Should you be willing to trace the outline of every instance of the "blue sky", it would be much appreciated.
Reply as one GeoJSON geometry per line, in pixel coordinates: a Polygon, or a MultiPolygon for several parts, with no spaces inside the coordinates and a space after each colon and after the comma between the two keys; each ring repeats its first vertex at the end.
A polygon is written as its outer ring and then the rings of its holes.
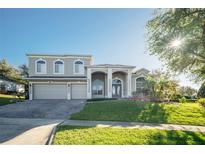
{"type": "MultiPolygon", "coordinates": [[[[92,54],[94,58],[94,63],[97,64],[103,63],[124,64],[133,65],[137,68],[146,68],[150,70],[160,68],[162,65],[157,57],[151,56],[146,52],[145,43],[145,27],[146,23],[152,16],[153,9],[0,9],[0,58],[6,58],[10,64],[17,66],[21,64],[27,63],[26,53],[39,53],[62,54],[92,54]]],[[[186,85],[198,86],[193,84],[183,76],[180,76],[181,84],[186,85]]]]}

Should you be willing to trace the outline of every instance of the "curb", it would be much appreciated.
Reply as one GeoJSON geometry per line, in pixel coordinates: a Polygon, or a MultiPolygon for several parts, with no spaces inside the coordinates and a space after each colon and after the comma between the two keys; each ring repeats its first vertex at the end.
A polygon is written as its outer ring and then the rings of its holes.
{"type": "Polygon", "coordinates": [[[57,126],[62,124],[64,121],[60,123],[53,128],[51,132],[45,145],[52,145],[52,142],[55,135],[57,126]]]}

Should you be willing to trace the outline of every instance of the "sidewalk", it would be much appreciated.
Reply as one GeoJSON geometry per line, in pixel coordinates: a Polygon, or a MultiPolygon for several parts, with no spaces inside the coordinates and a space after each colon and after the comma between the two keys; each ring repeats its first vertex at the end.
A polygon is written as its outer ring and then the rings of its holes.
{"type": "Polygon", "coordinates": [[[43,145],[47,144],[48,141],[53,130],[59,123],[63,122],[63,120],[43,119],[36,119],[18,118],[0,118],[0,144],[9,145],[43,145]]]}
{"type": "Polygon", "coordinates": [[[75,120],[66,120],[60,125],[64,125],[81,126],[90,126],[105,127],[109,127],[126,128],[130,128],[147,129],[153,129],[170,130],[181,130],[186,131],[201,132],[205,132],[205,127],[201,126],[182,125],[168,124],[160,124],[146,123],[128,122],[123,122],[105,121],[93,121],[75,120]]]}

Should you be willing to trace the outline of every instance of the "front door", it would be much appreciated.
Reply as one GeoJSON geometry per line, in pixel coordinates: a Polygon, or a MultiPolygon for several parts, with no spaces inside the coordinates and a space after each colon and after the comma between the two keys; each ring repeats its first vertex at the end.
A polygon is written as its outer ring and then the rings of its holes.
{"type": "Polygon", "coordinates": [[[121,97],[122,89],[122,88],[121,84],[113,84],[112,87],[112,97],[121,97]]]}

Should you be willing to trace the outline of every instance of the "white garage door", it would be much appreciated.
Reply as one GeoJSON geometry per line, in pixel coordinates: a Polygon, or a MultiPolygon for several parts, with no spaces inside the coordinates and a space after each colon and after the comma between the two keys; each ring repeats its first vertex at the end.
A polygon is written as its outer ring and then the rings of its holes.
{"type": "Polygon", "coordinates": [[[72,87],[72,99],[86,99],[87,97],[87,85],[81,84],[75,84],[77,85],[73,84],[72,87]]]}
{"type": "Polygon", "coordinates": [[[67,99],[67,85],[65,84],[34,84],[33,90],[34,98],[35,99],[67,99]]]}

